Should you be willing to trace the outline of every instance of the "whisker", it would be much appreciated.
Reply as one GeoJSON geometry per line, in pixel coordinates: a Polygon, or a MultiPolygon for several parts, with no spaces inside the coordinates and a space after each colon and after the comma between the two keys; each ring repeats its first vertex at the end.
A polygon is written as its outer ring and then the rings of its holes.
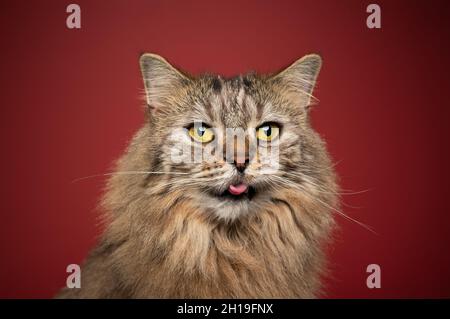
{"type": "Polygon", "coordinates": [[[344,196],[351,195],[356,195],[365,193],[370,191],[373,189],[367,189],[363,190],[354,192],[348,191],[350,192],[330,192],[318,190],[319,193],[327,194],[342,195],[346,195],[344,196]]]}
{"type": "MultiPolygon", "coordinates": [[[[379,235],[378,233],[374,231],[371,227],[347,215],[336,208],[317,198],[317,196],[314,196],[314,200],[316,200],[323,205],[333,211],[334,211],[343,217],[355,223],[374,234],[379,235]]],[[[281,176],[273,175],[273,177],[276,177],[281,184],[287,187],[299,189],[299,190],[311,195],[309,191],[304,187],[300,185],[298,185],[294,183],[290,183],[289,181],[285,181],[281,176]]],[[[319,187],[319,185],[315,185],[314,183],[310,183],[315,186],[319,187]]]]}
{"type": "Polygon", "coordinates": [[[348,204],[342,200],[341,202],[343,206],[348,207],[346,208],[356,209],[358,210],[363,208],[364,207],[356,206],[355,206],[348,204]]]}
{"type": "Polygon", "coordinates": [[[91,175],[74,179],[72,182],[73,183],[92,178],[105,176],[120,175],[132,175],[149,174],[164,175],[162,174],[173,175],[188,175],[191,173],[177,172],[171,172],[151,171],[124,171],[120,172],[116,172],[99,174],[91,175]]]}
{"type": "Polygon", "coordinates": [[[347,215],[336,208],[331,206],[317,198],[314,200],[316,200],[323,204],[323,205],[336,212],[343,217],[357,224],[376,235],[380,235],[369,226],[347,215]]]}
{"type": "MultiPolygon", "coordinates": [[[[318,184],[311,181],[311,179],[315,181],[317,181],[317,179],[311,176],[304,176],[304,174],[292,172],[288,172],[287,175],[289,175],[293,177],[297,177],[302,178],[303,181],[312,185],[321,190],[323,190],[323,187],[322,187],[318,184]]],[[[348,189],[343,189],[341,188],[342,191],[336,192],[326,192],[326,189],[324,193],[339,195],[355,195],[365,193],[373,190],[373,188],[364,189],[359,191],[355,191],[348,189]]],[[[317,192],[321,192],[323,191],[319,191],[317,192]]]]}

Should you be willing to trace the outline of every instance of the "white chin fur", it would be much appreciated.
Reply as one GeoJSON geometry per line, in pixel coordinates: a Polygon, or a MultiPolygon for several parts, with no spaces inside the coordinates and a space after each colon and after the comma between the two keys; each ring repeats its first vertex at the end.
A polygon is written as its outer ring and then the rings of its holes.
{"type": "Polygon", "coordinates": [[[201,199],[202,206],[207,208],[208,211],[212,211],[219,219],[230,221],[237,219],[249,213],[251,205],[251,202],[248,200],[236,200],[216,198],[211,198],[213,197],[207,199],[203,196],[201,199]]]}

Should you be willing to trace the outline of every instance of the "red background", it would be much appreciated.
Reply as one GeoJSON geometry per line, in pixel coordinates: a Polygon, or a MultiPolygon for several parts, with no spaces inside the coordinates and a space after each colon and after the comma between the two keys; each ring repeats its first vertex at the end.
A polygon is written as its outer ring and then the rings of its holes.
{"type": "Polygon", "coordinates": [[[100,231],[96,208],[105,178],[97,178],[71,183],[77,178],[109,171],[112,161],[121,154],[130,138],[144,121],[140,95],[143,87],[138,66],[138,55],[145,51],[159,53],[175,64],[193,73],[208,71],[231,75],[253,70],[261,72],[275,71],[309,52],[319,52],[325,60],[316,93],[321,102],[312,115],[315,126],[328,143],[344,188],[356,191],[370,189],[365,193],[343,197],[345,213],[375,228],[377,236],[337,215],[341,230],[330,250],[332,277],[328,282],[328,297],[450,297],[450,259],[448,246],[450,238],[448,121],[449,117],[449,9],[444,2],[378,2],[382,9],[382,30],[370,30],[365,25],[367,1],[199,1],[75,1],[81,6],[82,30],[70,30],[65,27],[67,1],[2,1],[0,9],[1,57],[1,152],[0,297],[50,297],[65,284],[65,267],[71,263],[81,263],[100,231]],[[369,290],[366,286],[366,266],[372,263],[381,265],[382,289],[369,290]]]}

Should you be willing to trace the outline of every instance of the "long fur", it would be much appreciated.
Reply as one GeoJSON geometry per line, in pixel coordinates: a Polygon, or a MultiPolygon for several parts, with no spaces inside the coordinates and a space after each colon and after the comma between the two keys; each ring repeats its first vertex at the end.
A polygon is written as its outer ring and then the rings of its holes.
{"type": "Polygon", "coordinates": [[[58,297],[65,298],[313,298],[321,293],[321,278],[325,269],[323,245],[327,243],[333,226],[332,208],[337,206],[337,187],[333,170],[323,142],[310,126],[308,110],[312,88],[321,62],[316,56],[297,61],[301,67],[295,64],[282,72],[271,76],[259,76],[252,74],[234,79],[225,80],[215,76],[191,77],[175,71],[163,58],[152,55],[141,61],[147,92],[148,120],[135,136],[123,157],[117,163],[116,172],[143,172],[134,174],[116,174],[110,178],[103,202],[106,229],[97,246],[90,254],[82,269],[81,289],[63,289],[58,297]],[[224,161],[218,159],[214,165],[173,165],[166,156],[172,144],[166,132],[180,123],[187,114],[197,114],[195,109],[228,126],[247,125],[259,117],[275,116],[286,121],[283,139],[280,143],[280,167],[276,174],[264,177],[259,175],[256,161],[249,168],[249,181],[254,181],[257,192],[251,202],[235,206],[219,201],[204,188],[222,187],[216,181],[227,178],[218,171],[230,169],[224,161]],[[162,69],[163,82],[158,82],[158,73],[162,69]],[[177,175],[172,173],[183,172],[187,175],[177,175]],[[153,73],[146,73],[148,66],[153,73]],[[153,170],[164,174],[152,174],[153,170]],[[158,85],[165,88],[158,91],[158,85]]]}

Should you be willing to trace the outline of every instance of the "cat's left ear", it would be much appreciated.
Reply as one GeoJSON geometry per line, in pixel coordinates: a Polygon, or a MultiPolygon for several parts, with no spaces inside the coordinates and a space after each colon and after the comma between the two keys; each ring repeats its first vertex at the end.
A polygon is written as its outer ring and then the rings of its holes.
{"type": "Polygon", "coordinates": [[[313,104],[318,100],[312,95],[313,90],[315,86],[317,77],[321,68],[322,62],[322,58],[316,54],[309,54],[294,62],[288,67],[272,77],[275,82],[280,83],[285,95],[292,100],[295,104],[300,105],[306,108],[313,104]]]}
{"type": "Polygon", "coordinates": [[[143,53],[140,58],[140,66],[144,82],[147,104],[151,110],[163,110],[171,106],[172,102],[171,100],[176,94],[177,90],[183,86],[189,79],[165,60],[165,59],[158,55],[150,53],[143,53]]]}

